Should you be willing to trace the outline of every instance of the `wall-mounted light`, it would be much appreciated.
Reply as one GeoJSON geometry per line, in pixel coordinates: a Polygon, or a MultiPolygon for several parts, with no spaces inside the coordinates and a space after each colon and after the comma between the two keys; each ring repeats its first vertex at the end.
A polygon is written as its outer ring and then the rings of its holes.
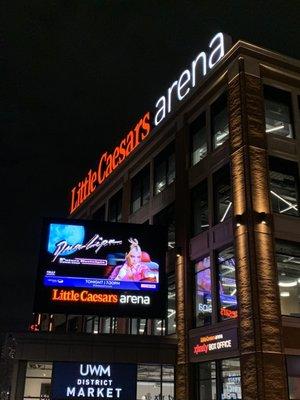
{"type": "Polygon", "coordinates": [[[238,214],[235,216],[235,219],[236,227],[238,227],[242,225],[242,215],[238,214]]]}
{"type": "Polygon", "coordinates": [[[258,214],[258,223],[266,224],[267,222],[267,214],[265,212],[261,212],[259,213],[258,214]]]}
{"type": "Polygon", "coordinates": [[[176,246],[176,250],[175,248],[176,252],[176,257],[180,257],[182,254],[182,248],[180,246],[176,246]]]}

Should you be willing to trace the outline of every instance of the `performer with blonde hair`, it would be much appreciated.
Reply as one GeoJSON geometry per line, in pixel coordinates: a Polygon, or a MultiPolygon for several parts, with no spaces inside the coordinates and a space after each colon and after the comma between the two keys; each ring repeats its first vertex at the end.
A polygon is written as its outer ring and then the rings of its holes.
{"type": "Polygon", "coordinates": [[[130,251],[126,254],[125,258],[126,260],[124,264],[120,269],[117,276],[116,275],[115,280],[124,281],[140,281],[147,278],[154,278],[149,267],[146,263],[142,262],[142,251],[137,239],[129,238],[130,247],[130,251]]]}

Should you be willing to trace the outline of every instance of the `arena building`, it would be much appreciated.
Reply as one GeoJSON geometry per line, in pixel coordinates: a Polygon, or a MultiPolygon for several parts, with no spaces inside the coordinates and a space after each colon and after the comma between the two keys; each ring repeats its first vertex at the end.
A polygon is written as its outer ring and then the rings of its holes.
{"type": "MultiPolygon", "coordinates": [[[[51,396],[51,384],[56,385],[51,371],[55,368],[64,375],[64,362],[79,366],[83,375],[90,368],[88,363],[102,363],[106,365],[133,364],[137,366],[136,388],[138,400],[217,400],[226,399],[269,400],[300,399],[300,234],[299,201],[300,125],[300,62],[240,40],[230,48],[227,37],[219,33],[168,89],[164,90],[153,108],[138,120],[114,149],[101,155],[99,162],[70,192],[70,218],[168,226],[167,274],[168,278],[168,312],[165,319],[100,317],[95,315],[38,314],[29,332],[13,335],[16,345],[11,399],[45,399],[51,396]]],[[[70,398],[119,398],[115,387],[105,391],[87,390],[89,384],[68,389],[70,398]]]]}

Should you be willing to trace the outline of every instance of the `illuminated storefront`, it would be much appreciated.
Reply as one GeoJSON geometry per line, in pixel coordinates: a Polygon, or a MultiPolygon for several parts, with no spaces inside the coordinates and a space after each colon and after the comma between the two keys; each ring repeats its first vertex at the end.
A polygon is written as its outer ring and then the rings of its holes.
{"type": "MultiPolygon", "coordinates": [[[[138,224],[142,226],[165,226],[168,234],[165,273],[166,314],[163,318],[156,313],[126,314],[80,311],[71,308],[64,313],[38,310],[29,333],[15,335],[17,341],[12,399],[47,398],[51,384],[52,370],[57,363],[135,365],[137,375],[134,384],[137,400],[180,400],[271,399],[277,400],[300,399],[300,305],[299,301],[300,273],[299,167],[300,159],[300,65],[297,61],[240,41],[229,49],[226,37],[218,34],[167,89],[150,110],[131,129],[115,148],[104,153],[81,182],[71,185],[69,202],[72,219],[138,224]]],[[[96,303],[114,302],[116,298],[92,297],[93,293],[78,293],[78,289],[53,287],[52,300],[73,303],[82,297],[96,303]]],[[[132,306],[147,306],[148,300],[133,295],[125,300],[132,306]]],[[[159,280],[153,268],[151,280],[145,285],[156,285],[159,280]]],[[[106,267],[117,268],[111,258],[106,267]]],[[[50,269],[48,275],[46,281],[53,282],[50,269]]],[[[90,397],[98,392],[90,386],[90,397]]]]}

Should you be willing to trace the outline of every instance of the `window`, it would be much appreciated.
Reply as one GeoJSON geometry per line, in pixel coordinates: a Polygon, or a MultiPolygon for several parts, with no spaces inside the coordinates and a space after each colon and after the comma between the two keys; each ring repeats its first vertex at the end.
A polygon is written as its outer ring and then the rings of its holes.
{"type": "Polygon", "coordinates": [[[198,400],[215,400],[217,395],[216,382],[216,362],[212,361],[211,362],[199,363],[198,368],[198,400]]]}
{"type": "Polygon", "coordinates": [[[174,400],[174,367],[171,365],[159,365],[147,364],[149,365],[140,364],[138,365],[137,382],[137,400],[150,400],[159,399],[170,400],[174,400]]]}
{"type": "Polygon", "coordinates": [[[233,359],[226,359],[221,361],[221,399],[242,399],[241,388],[241,382],[240,363],[239,359],[233,359]]]}
{"type": "Polygon", "coordinates": [[[150,196],[150,169],[149,165],[141,171],[132,179],[131,190],[131,212],[135,212],[144,205],[149,202],[150,196]]]}
{"type": "Polygon", "coordinates": [[[190,128],[191,160],[191,165],[193,166],[203,159],[207,154],[207,150],[206,127],[206,116],[203,112],[196,120],[191,123],[190,128]]]}
{"type": "Polygon", "coordinates": [[[175,244],[175,211],[174,204],[172,204],[161,211],[153,217],[153,224],[156,225],[166,226],[168,230],[168,247],[170,248],[174,248],[175,244]]]}
{"type": "Polygon", "coordinates": [[[27,364],[25,385],[24,394],[24,399],[30,398],[33,399],[50,399],[51,382],[52,370],[52,363],[36,362],[28,362],[27,364]]]}
{"type": "Polygon", "coordinates": [[[232,216],[232,209],[231,190],[230,169],[228,164],[226,166],[217,171],[213,176],[214,190],[215,217],[215,223],[221,223],[228,219],[232,216]]]}
{"type": "Polygon", "coordinates": [[[205,257],[196,262],[195,267],[195,303],[196,325],[197,327],[205,325],[211,323],[212,309],[211,278],[210,257],[205,257]]]}
{"type": "Polygon", "coordinates": [[[270,186],[272,209],[274,213],[285,214],[295,216],[299,216],[298,195],[298,177],[297,164],[286,160],[270,157],[269,161],[270,167],[270,186]]]}
{"type": "Polygon", "coordinates": [[[228,138],[229,134],[228,113],[228,96],[226,91],[212,104],[211,109],[211,125],[213,141],[213,149],[215,149],[222,145],[228,138]]]}
{"type": "Polygon", "coordinates": [[[108,216],[108,221],[111,222],[120,222],[122,217],[122,192],[121,190],[115,194],[109,201],[108,216]]]}
{"type": "Polygon", "coordinates": [[[281,313],[283,315],[287,315],[300,317],[300,245],[295,243],[291,243],[279,241],[276,244],[276,255],[278,275],[278,282],[280,295],[281,313]]]}
{"type": "Polygon", "coordinates": [[[174,334],[176,331],[176,296],[175,279],[174,275],[168,277],[168,311],[166,325],[166,333],[167,335],[174,334]]]}
{"type": "Polygon", "coordinates": [[[265,110],[265,117],[266,133],[275,134],[284,137],[293,138],[292,118],[292,114],[291,97],[290,93],[273,87],[268,86],[264,86],[265,110]]]}
{"type": "Polygon", "coordinates": [[[97,210],[93,213],[92,219],[98,221],[102,222],[105,221],[105,205],[102,206],[97,210]]]}
{"type": "Polygon", "coordinates": [[[197,393],[198,391],[197,400],[214,400],[237,399],[242,399],[241,385],[240,362],[238,358],[233,358],[231,359],[226,359],[218,361],[214,361],[199,363],[197,367],[197,393]]]}
{"type": "Polygon", "coordinates": [[[223,319],[237,318],[237,303],[235,271],[235,259],[234,254],[233,247],[229,247],[224,250],[220,251],[217,258],[218,270],[219,284],[218,282],[219,294],[219,313],[220,319],[225,320],[223,319]]]}
{"type": "Polygon", "coordinates": [[[192,214],[192,236],[194,236],[209,228],[208,215],[208,189],[207,180],[205,180],[192,189],[191,196],[191,200],[192,204],[191,208],[192,214]]]}
{"type": "Polygon", "coordinates": [[[300,357],[298,356],[288,356],[286,357],[287,369],[288,380],[289,394],[289,399],[300,399],[300,357]]]}
{"type": "Polygon", "coordinates": [[[161,192],[169,185],[175,180],[175,152],[174,143],[172,143],[157,156],[154,161],[154,191],[156,195],[161,192]]]}

